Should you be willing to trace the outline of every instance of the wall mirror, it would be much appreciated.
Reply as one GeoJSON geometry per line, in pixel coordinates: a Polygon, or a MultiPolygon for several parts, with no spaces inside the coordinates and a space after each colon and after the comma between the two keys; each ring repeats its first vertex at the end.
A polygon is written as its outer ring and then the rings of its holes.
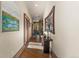
{"type": "Polygon", "coordinates": [[[50,32],[54,34],[55,34],[55,7],[54,5],[48,16],[46,17],[45,22],[45,31],[50,32]]]}

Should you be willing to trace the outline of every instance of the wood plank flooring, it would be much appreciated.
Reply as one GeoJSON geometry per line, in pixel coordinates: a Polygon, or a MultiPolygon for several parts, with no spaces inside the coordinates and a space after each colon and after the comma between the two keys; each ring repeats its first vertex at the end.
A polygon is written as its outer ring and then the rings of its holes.
{"type": "MultiPolygon", "coordinates": [[[[43,53],[43,51],[39,49],[33,48],[27,48],[27,46],[19,57],[20,58],[50,58],[49,54],[45,53],[43,53]]],[[[36,42],[35,39],[36,38],[32,38],[31,42],[36,42]]],[[[56,57],[53,53],[53,57],[51,58],[56,58],[56,57]]]]}
{"type": "Polygon", "coordinates": [[[20,55],[20,58],[49,58],[49,54],[45,54],[41,52],[43,51],[36,49],[30,49],[26,48],[28,49],[24,49],[23,53],[20,55]]]}

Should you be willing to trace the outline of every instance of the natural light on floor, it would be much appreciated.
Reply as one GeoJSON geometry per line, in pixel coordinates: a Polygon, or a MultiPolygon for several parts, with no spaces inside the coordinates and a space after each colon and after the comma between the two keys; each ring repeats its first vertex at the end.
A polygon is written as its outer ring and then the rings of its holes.
{"type": "Polygon", "coordinates": [[[43,50],[43,48],[42,43],[33,42],[29,42],[27,49],[28,48],[34,48],[43,50]]]}

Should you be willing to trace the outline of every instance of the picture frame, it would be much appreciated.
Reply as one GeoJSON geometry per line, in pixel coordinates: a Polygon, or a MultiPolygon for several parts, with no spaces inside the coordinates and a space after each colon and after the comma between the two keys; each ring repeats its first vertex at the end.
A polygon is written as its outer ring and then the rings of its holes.
{"type": "Polygon", "coordinates": [[[19,20],[18,19],[7,12],[6,11],[2,11],[2,32],[10,32],[15,31],[19,31],[19,20]]]}
{"type": "Polygon", "coordinates": [[[55,6],[53,6],[53,7],[49,14],[45,19],[45,31],[51,32],[51,33],[55,34],[55,6]]]}

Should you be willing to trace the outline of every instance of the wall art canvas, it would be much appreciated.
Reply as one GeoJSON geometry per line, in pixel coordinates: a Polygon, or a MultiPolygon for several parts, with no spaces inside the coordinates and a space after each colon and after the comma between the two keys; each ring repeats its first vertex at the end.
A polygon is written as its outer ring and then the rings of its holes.
{"type": "Polygon", "coordinates": [[[2,11],[2,32],[8,32],[15,31],[19,31],[19,20],[15,17],[8,13],[4,11],[2,11]]]}

